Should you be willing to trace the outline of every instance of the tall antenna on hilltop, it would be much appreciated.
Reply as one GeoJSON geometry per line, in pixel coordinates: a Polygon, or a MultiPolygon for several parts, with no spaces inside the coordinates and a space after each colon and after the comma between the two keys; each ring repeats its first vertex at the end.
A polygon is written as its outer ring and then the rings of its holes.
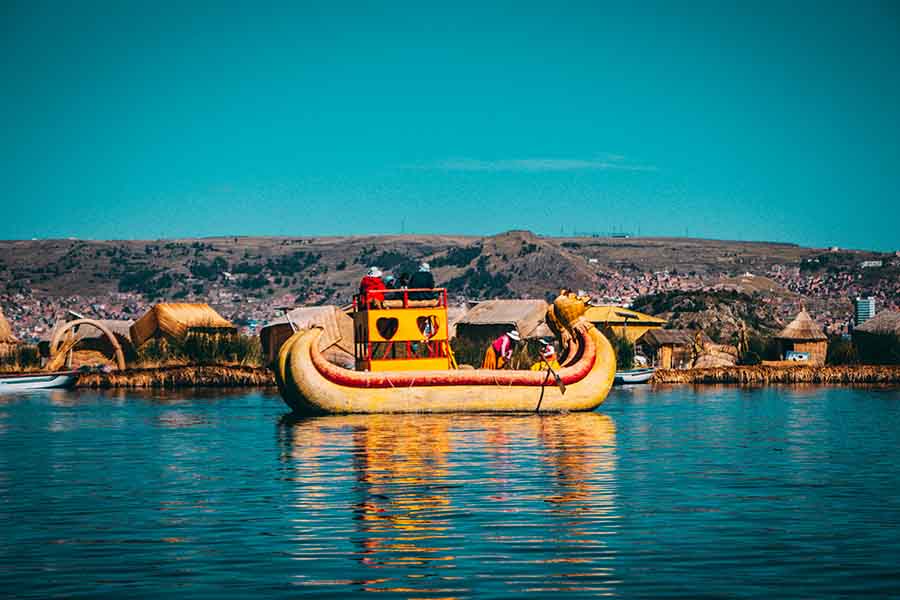
{"type": "Polygon", "coordinates": [[[401,234],[405,234],[405,217],[401,219],[401,234]]]}

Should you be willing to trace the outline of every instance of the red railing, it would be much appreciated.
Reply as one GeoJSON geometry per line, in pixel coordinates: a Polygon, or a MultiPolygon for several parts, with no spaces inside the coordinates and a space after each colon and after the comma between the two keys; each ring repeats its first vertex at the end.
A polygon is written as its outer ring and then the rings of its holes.
{"type": "Polygon", "coordinates": [[[403,288],[397,289],[374,290],[357,294],[353,297],[353,311],[366,310],[375,302],[382,303],[382,308],[388,309],[395,308],[410,308],[410,301],[438,301],[437,307],[447,308],[448,304],[448,296],[446,288],[403,288]],[[385,306],[382,301],[402,299],[402,306],[398,307],[385,306]],[[414,296],[421,296],[410,298],[410,293],[414,296]]]}

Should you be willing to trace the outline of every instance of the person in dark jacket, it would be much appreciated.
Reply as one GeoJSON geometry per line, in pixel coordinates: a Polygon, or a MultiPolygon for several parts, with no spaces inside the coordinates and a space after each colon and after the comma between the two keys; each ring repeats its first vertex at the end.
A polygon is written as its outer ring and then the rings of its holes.
{"type": "MultiPolygon", "coordinates": [[[[432,289],[436,286],[430,266],[426,261],[419,265],[418,271],[411,276],[409,284],[409,288],[414,289],[432,289]]],[[[437,295],[433,292],[410,292],[409,297],[413,300],[425,300],[434,299],[437,295]]]]}

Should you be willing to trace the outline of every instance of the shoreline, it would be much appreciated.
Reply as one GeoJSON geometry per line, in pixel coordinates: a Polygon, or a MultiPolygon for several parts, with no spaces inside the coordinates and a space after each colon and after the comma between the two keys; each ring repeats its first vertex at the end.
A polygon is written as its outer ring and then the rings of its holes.
{"type": "MultiPolygon", "coordinates": [[[[796,366],[782,367],[756,365],[680,370],[657,370],[649,384],[728,384],[745,385],[800,384],[842,385],[853,384],[900,384],[900,366],[796,366]]],[[[234,365],[180,365],[174,366],[134,369],[104,373],[86,373],[79,376],[75,387],[93,389],[133,388],[181,388],[276,387],[274,373],[269,368],[234,365]]]]}
{"type": "Polygon", "coordinates": [[[680,370],[656,370],[650,384],[731,384],[754,385],[783,384],[821,384],[825,385],[862,384],[900,384],[900,366],[853,365],[849,366],[773,366],[753,365],[680,370]]]}
{"type": "Polygon", "coordinates": [[[79,375],[76,384],[77,388],[103,389],[118,388],[183,388],[196,387],[215,388],[238,387],[272,387],[276,385],[273,372],[269,368],[234,365],[189,365],[134,369],[104,373],[88,373],[79,375]]]}

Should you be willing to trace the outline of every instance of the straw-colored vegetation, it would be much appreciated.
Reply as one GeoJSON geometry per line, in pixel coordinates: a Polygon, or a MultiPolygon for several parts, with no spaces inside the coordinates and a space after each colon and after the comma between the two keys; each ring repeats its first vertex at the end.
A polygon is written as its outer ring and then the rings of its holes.
{"type": "Polygon", "coordinates": [[[150,369],[132,369],[124,371],[114,371],[107,373],[89,373],[78,376],[78,387],[101,388],[167,388],[190,387],[225,387],[270,386],[275,385],[274,376],[270,370],[261,367],[232,365],[228,366],[204,366],[191,365],[159,367],[150,369]]]}
{"type": "Polygon", "coordinates": [[[203,333],[190,333],[181,339],[171,338],[154,338],[138,349],[135,367],[146,368],[197,365],[206,365],[227,366],[231,365],[255,367],[262,367],[262,351],[259,338],[254,336],[230,335],[211,335],[203,333]]]}
{"type": "Polygon", "coordinates": [[[782,367],[755,365],[683,370],[658,370],[652,379],[653,383],[726,384],[744,384],[753,385],[807,383],[824,384],[857,384],[900,383],[900,366],[805,366],[801,365],[782,367]]]}

